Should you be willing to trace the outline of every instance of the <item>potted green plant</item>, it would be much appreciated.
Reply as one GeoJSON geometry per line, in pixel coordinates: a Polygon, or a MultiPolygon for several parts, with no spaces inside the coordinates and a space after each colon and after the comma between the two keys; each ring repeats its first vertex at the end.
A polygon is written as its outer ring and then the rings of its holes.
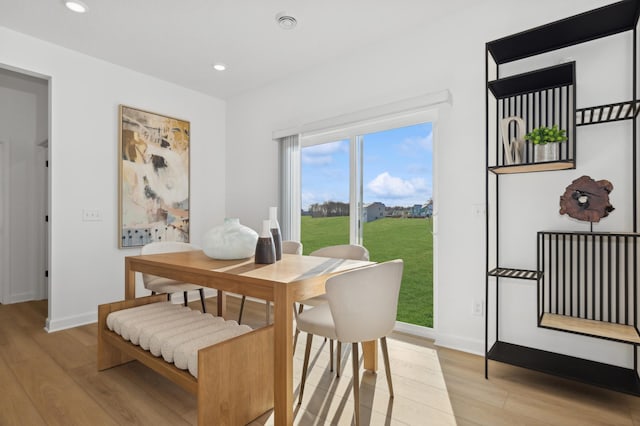
{"type": "Polygon", "coordinates": [[[535,128],[526,134],[524,138],[534,144],[534,158],[536,162],[553,161],[558,161],[558,147],[557,143],[567,141],[566,130],[558,128],[558,125],[554,125],[550,128],[545,126],[535,128]]]}

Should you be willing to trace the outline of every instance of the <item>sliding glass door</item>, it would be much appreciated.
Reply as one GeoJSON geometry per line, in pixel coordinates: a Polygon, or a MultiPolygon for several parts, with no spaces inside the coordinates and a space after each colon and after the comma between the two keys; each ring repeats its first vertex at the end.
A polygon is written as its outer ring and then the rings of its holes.
{"type": "Polygon", "coordinates": [[[433,251],[431,218],[433,209],[432,192],[432,123],[423,123],[410,126],[351,135],[346,139],[307,146],[303,146],[301,153],[302,210],[301,237],[305,254],[323,246],[350,243],[363,244],[370,252],[371,260],[379,262],[397,258],[404,259],[405,267],[398,311],[398,321],[429,327],[433,327],[433,251]]]}

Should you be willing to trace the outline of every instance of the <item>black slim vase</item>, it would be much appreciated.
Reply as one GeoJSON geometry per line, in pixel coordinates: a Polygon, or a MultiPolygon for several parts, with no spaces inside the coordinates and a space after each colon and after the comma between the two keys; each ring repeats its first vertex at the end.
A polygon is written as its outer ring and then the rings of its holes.
{"type": "Polygon", "coordinates": [[[276,255],[274,242],[270,227],[270,220],[263,220],[263,228],[257,241],[255,255],[255,264],[271,264],[276,262],[276,255]]]}
{"type": "Polygon", "coordinates": [[[277,207],[270,207],[269,215],[270,219],[270,230],[274,241],[276,261],[281,260],[282,256],[282,242],[280,229],[278,220],[277,219],[277,207]]]}

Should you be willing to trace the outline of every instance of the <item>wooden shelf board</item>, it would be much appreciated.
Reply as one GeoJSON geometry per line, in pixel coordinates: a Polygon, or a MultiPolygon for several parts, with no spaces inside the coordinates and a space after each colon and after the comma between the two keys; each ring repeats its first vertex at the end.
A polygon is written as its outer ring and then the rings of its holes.
{"type": "Polygon", "coordinates": [[[488,275],[498,277],[511,278],[518,279],[537,280],[540,273],[538,271],[521,269],[507,268],[495,268],[487,273],[488,275]]]}
{"type": "Polygon", "coordinates": [[[544,313],[540,322],[540,327],[549,328],[561,331],[564,331],[613,340],[633,344],[640,345],[640,336],[637,330],[632,326],[602,321],[598,321],[574,317],[548,313],[544,313]]]}
{"type": "Polygon", "coordinates": [[[633,395],[640,396],[640,379],[633,369],[615,366],[556,353],[517,345],[510,343],[497,341],[486,355],[488,359],[557,376],[633,395]]]}
{"type": "Polygon", "coordinates": [[[539,163],[519,164],[515,165],[490,167],[489,170],[496,174],[512,174],[534,172],[551,171],[575,169],[575,162],[572,160],[568,160],[564,161],[550,162],[539,163]]]}

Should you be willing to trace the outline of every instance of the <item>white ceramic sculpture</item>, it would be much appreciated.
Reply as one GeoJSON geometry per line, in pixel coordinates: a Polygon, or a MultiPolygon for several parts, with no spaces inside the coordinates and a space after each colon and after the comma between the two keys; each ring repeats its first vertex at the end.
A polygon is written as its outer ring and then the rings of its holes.
{"type": "Polygon", "coordinates": [[[505,164],[509,165],[522,163],[524,159],[524,152],[525,142],[524,138],[525,134],[525,124],[522,118],[515,116],[512,116],[501,119],[501,130],[504,153],[505,164]],[[509,140],[509,125],[512,121],[516,123],[516,137],[509,140]]]}
{"type": "Polygon", "coordinates": [[[214,227],[205,233],[202,246],[204,253],[209,257],[216,259],[227,260],[248,258],[254,255],[259,234],[247,226],[241,225],[238,218],[226,218],[224,224],[214,227]]]}

